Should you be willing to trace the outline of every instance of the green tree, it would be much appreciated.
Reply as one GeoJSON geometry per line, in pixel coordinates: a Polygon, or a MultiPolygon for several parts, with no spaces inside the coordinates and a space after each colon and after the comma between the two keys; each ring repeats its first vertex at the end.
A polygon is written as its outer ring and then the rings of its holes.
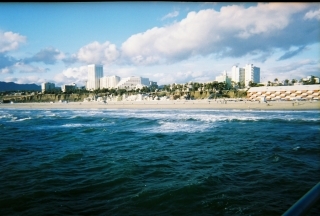
{"type": "Polygon", "coordinates": [[[286,86],[287,85],[289,84],[289,80],[287,79],[286,78],[284,82],[286,86]]]}

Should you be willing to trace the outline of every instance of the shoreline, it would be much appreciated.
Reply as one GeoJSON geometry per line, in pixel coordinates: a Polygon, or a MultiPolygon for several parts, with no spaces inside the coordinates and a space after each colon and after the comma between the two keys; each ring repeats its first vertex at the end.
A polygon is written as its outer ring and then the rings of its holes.
{"type": "Polygon", "coordinates": [[[320,110],[320,101],[273,101],[265,103],[261,102],[241,101],[229,101],[225,102],[216,100],[183,100],[175,101],[171,100],[169,101],[108,101],[107,103],[97,102],[80,102],[58,103],[48,103],[44,102],[36,103],[26,103],[0,104],[0,109],[76,109],[138,109],[201,109],[224,110],[293,110],[320,110]]]}

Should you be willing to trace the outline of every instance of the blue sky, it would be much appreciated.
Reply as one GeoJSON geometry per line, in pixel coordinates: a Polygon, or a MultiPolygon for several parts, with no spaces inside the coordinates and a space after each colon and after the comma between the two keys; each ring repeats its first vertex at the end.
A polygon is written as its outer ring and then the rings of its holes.
{"type": "Polygon", "coordinates": [[[104,76],[118,75],[122,78],[130,76],[139,76],[146,77],[159,84],[184,83],[191,81],[202,82],[212,81],[225,70],[230,74],[233,64],[243,68],[247,63],[261,68],[261,82],[289,79],[300,79],[310,75],[320,76],[320,3],[246,3],[162,2],[80,2],[78,3],[0,3],[0,81],[39,84],[43,82],[54,82],[58,86],[75,82],[79,86],[83,86],[87,77],[87,65],[95,63],[104,65],[104,76]]]}

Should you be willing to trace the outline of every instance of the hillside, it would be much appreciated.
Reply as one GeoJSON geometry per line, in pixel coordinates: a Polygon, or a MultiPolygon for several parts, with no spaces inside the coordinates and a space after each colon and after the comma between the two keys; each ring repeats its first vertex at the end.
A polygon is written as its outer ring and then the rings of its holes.
{"type": "Polygon", "coordinates": [[[41,91],[41,87],[40,85],[32,84],[19,84],[12,82],[4,82],[0,81],[0,92],[9,91],[41,91]]]}

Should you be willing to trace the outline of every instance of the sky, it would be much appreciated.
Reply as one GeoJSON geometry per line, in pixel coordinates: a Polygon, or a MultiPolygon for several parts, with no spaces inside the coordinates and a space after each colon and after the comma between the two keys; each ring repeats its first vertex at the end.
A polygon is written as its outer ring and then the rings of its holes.
{"type": "Polygon", "coordinates": [[[116,75],[122,78],[133,76],[144,77],[161,85],[176,83],[183,84],[187,82],[211,82],[225,71],[230,75],[232,66],[244,67],[248,63],[260,68],[260,82],[274,81],[277,77],[279,81],[295,79],[299,80],[310,75],[320,76],[320,3],[258,3],[252,2],[242,3],[174,2],[151,2],[89,2],[67,3],[0,3],[0,81],[26,84],[52,82],[58,86],[75,83],[79,86],[84,86],[87,79],[87,64],[102,64],[104,69],[104,76],[116,75]]]}

